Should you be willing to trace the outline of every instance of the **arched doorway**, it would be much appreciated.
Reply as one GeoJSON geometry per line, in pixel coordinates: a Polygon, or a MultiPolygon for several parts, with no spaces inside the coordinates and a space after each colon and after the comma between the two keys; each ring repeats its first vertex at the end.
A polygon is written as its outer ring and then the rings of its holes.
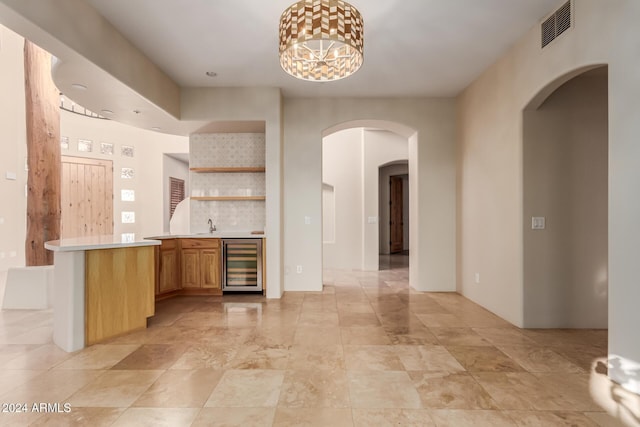
{"type": "Polygon", "coordinates": [[[608,72],[606,66],[583,69],[557,79],[540,92],[523,112],[523,230],[524,326],[543,328],[607,328],[608,272],[608,72]]]}
{"type": "MultiPolygon", "coordinates": [[[[389,233],[382,222],[389,224],[388,200],[389,196],[388,188],[381,189],[381,166],[401,163],[404,167],[403,172],[407,178],[405,187],[407,204],[399,206],[406,211],[406,227],[410,221],[411,203],[408,181],[410,175],[409,146],[411,137],[416,132],[398,124],[379,121],[368,121],[364,123],[359,121],[344,124],[323,134],[322,222],[323,226],[323,270],[352,270],[375,271],[379,269],[379,255],[384,252],[380,237],[389,238],[389,233]],[[387,202],[386,211],[382,205],[387,202]],[[386,197],[386,201],[382,201],[380,197],[386,197]]],[[[407,253],[409,253],[409,240],[407,235],[407,253]]]]}

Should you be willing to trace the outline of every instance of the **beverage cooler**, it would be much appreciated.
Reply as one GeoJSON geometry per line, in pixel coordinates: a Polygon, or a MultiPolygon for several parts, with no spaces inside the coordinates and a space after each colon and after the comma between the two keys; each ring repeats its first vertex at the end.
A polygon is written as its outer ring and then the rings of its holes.
{"type": "Polygon", "coordinates": [[[253,292],[262,291],[262,239],[223,239],[223,283],[222,287],[223,291],[242,291],[253,292]]]}

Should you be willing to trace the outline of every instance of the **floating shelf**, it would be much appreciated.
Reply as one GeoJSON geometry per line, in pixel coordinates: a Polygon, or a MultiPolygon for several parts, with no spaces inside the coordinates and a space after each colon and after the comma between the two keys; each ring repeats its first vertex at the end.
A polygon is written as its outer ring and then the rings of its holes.
{"type": "Polygon", "coordinates": [[[203,201],[262,201],[266,200],[266,196],[197,196],[195,197],[191,197],[192,200],[203,201]]]}
{"type": "Polygon", "coordinates": [[[189,170],[197,173],[261,173],[265,172],[265,167],[194,167],[189,170]]]}

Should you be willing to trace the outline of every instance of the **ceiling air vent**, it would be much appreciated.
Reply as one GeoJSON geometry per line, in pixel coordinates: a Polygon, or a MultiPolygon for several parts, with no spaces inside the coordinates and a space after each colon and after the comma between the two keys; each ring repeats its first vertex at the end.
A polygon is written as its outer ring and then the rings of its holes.
{"type": "Polygon", "coordinates": [[[543,48],[546,46],[572,26],[572,16],[571,1],[569,0],[544,21],[541,25],[541,47],[543,48]]]}

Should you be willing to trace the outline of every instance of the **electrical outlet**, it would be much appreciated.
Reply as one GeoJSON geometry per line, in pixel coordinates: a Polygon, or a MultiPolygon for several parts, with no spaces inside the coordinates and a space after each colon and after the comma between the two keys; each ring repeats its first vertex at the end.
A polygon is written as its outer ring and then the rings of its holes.
{"type": "Polygon", "coordinates": [[[478,284],[480,283],[480,273],[475,273],[475,283],[478,284]]]}
{"type": "Polygon", "coordinates": [[[311,223],[311,217],[309,216],[305,216],[304,219],[304,221],[306,225],[310,225],[311,223]]]}
{"type": "Polygon", "coordinates": [[[297,274],[301,274],[302,272],[302,265],[298,265],[297,264],[296,269],[297,274]]]}

